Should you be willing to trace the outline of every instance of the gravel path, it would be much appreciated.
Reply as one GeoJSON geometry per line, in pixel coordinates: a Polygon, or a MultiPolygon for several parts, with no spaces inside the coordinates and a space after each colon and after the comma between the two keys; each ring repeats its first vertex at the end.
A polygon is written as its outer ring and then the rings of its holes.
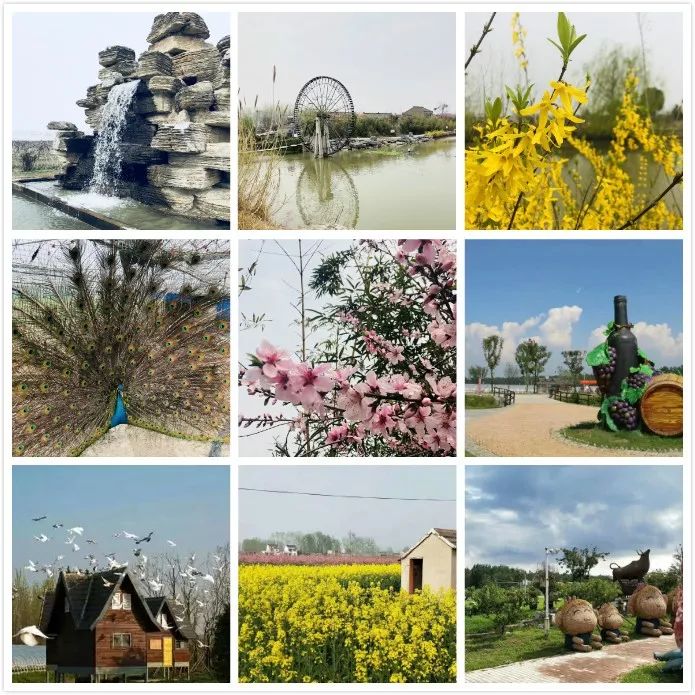
{"type": "Polygon", "coordinates": [[[676,648],[674,636],[664,636],[659,638],[647,638],[616,645],[607,645],[601,650],[585,653],[569,653],[562,655],[524,661],[492,668],[466,672],[465,679],[467,683],[615,683],[620,676],[644,664],[658,663],[653,659],[653,652],[665,652],[676,648]]]}
{"type": "MultiPolygon", "coordinates": [[[[595,420],[597,409],[589,406],[566,403],[551,399],[544,395],[530,395],[522,394],[517,396],[516,404],[503,408],[466,412],[466,448],[479,456],[478,450],[490,452],[493,456],[609,457],[648,456],[649,452],[614,449],[604,449],[572,443],[556,435],[558,430],[567,426],[595,420]]],[[[665,456],[664,452],[657,452],[652,455],[665,456]]]]}

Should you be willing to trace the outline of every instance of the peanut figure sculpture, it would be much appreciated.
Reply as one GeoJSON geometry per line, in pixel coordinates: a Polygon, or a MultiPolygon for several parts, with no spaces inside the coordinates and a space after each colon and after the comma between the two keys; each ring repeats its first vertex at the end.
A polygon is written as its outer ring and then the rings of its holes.
{"type": "Polygon", "coordinates": [[[663,618],[667,613],[667,600],[657,587],[647,584],[643,584],[638,587],[630,597],[628,603],[628,612],[637,618],[636,623],[636,633],[659,638],[662,635],[670,635],[674,632],[671,624],[663,618]]]}
{"type": "Polygon", "coordinates": [[[565,635],[565,648],[580,652],[589,652],[593,649],[602,649],[602,638],[593,632],[597,625],[597,616],[591,604],[581,599],[570,597],[555,615],[554,621],[557,626],[565,635]]]}
{"type": "Polygon", "coordinates": [[[603,641],[616,644],[629,641],[629,635],[620,629],[624,621],[623,617],[613,603],[605,603],[597,610],[597,616],[598,624],[601,630],[600,634],[603,641]]]}

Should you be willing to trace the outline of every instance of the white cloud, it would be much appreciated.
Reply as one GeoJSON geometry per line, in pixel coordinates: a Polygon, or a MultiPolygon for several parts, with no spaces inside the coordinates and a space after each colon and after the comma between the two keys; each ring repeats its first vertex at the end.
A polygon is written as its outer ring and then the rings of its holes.
{"type": "MultiPolygon", "coordinates": [[[[632,330],[637,338],[640,348],[659,366],[665,365],[676,366],[683,362],[683,333],[674,335],[673,330],[668,324],[649,324],[645,322],[639,322],[633,326],[632,330]]],[[[605,340],[604,334],[605,326],[600,326],[592,331],[590,335],[587,348],[591,349],[605,340]]]]}
{"type": "Polygon", "coordinates": [[[574,324],[578,322],[583,311],[581,307],[574,305],[554,308],[549,309],[547,320],[540,327],[545,343],[552,348],[568,349],[572,347],[572,333],[574,324]]]}
{"type": "Polygon", "coordinates": [[[657,324],[648,324],[644,322],[637,322],[632,330],[636,337],[641,348],[657,363],[678,364],[682,363],[683,357],[683,334],[674,335],[671,328],[667,323],[657,324]]]}
{"type": "Polygon", "coordinates": [[[554,349],[566,349],[572,347],[572,333],[574,324],[579,320],[583,311],[581,307],[575,305],[551,308],[546,313],[542,313],[519,322],[505,321],[501,327],[477,322],[469,323],[465,328],[466,350],[466,366],[485,364],[481,346],[483,338],[495,334],[499,335],[505,340],[500,363],[500,367],[509,362],[514,364],[514,354],[519,343],[532,338],[554,349]]]}

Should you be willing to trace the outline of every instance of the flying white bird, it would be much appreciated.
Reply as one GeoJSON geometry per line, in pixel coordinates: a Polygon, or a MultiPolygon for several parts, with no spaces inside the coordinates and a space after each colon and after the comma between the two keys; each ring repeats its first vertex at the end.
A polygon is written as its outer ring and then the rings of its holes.
{"type": "Polygon", "coordinates": [[[64,543],[70,545],[74,543],[75,539],[75,537],[76,536],[72,535],[68,537],[68,539],[64,543]]]}
{"type": "Polygon", "coordinates": [[[62,528],[63,526],[63,524],[59,522],[54,524],[51,526],[55,529],[62,528]]]}
{"type": "Polygon", "coordinates": [[[67,528],[67,533],[81,535],[83,534],[84,529],[85,528],[77,526],[79,527],[75,527],[68,529],[67,528]]]}
{"type": "Polygon", "coordinates": [[[200,580],[211,582],[209,583],[214,584],[215,580],[210,574],[206,574],[200,578],[202,579],[200,580]]]}
{"type": "Polygon", "coordinates": [[[139,539],[137,534],[133,534],[126,531],[122,531],[122,535],[126,538],[131,540],[135,540],[139,539]]]}
{"type": "Polygon", "coordinates": [[[103,585],[106,588],[110,588],[112,585],[113,587],[113,582],[111,582],[107,581],[104,577],[102,577],[103,585]]]}
{"type": "Polygon", "coordinates": [[[42,571],[46,574],[48,578],[52,578],[54,574],[54,573],[50,565],[45,565],[42,567],[42,571]]]}
{"type": "Polygon", "coordinates": [[[209,648],[209,645],[204,644],[202,641],[198,640],[196,640],[197,643],[200,648],[209,648]]]}
{"type": "Polygon", "coordinates": [[[85,542],[88,544],[97,544],[96,540],[88,539],[85,542]]]}
{"type": "Polygon", "coordinates": [[[35,625],[30,626],[24,627],[17,632],[13,637],[19,637],[23,644],[30,646],[35,646],[39,644],[37,637],[45,639],[53,639],[46,635],[35,625]]]}
{"type": "Polygon", "coordinates": [[[176,547],[177,544],[174,542],[170,540],[165,541],[172,547],[176,547]]]}
{"type": "Polygon", "coordinates": [[[160,582],[159,579],[151,579],[153,580],[149,580],[148,584],[156,591],[160,591],[163,587],[163,583],[160,582]]]}
{"type": "Polygon", "coordinates": [[[206,604],[198,599],[196,599],[196,602],[200,608],[204,607],[206,604]]]}
{"type": "Polygon", "coordinates": [[[175,605],[183,607],[185,605],[177,598],[179,597],[174,597],[174,603],[175,605]]]}
{"type": "Polygon", "coordinates": [[[73,552],[76,552],[80,550],[80,546],[78,544],[74,543],[73,544],[73,552]]]}
{"type": "Polygon", "coordinates": [[[177,623],[181,623],[184,621],[184,617],[182,616],[180,616],[174,615],[175,620],[176,618],[177,623]]]}
{"type": "Polygon", "coordinates": [[[49,537],[42,533],[38,536],[34,536],[34,539],[42,543],[46,543],[49,539],[49,537]]]}
{"type": "Polygon", "coordinates": [[[145,542],[150,542],[153,534],[155,532],[151,531],[147,534],[147,535],[140,539],[136,540],[136,544],[139,544],[145,542]]]}

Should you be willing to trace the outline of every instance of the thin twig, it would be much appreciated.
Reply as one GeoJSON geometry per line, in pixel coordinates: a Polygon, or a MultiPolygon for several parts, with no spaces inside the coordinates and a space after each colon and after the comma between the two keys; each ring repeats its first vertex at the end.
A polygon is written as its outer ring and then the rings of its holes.
{"type": "Polygon", "coordinates": [[[659,203],[661,199],[665,197],[675,186],[682,182],[683,176],[683,172],[676,174],[671,182],[663,192],[648,205],[637,215],[626,222],[620,227],[618,229],[623,230],[633,226],[637,221],[659,203]]]}
{"type": "Polygon", "coordinates": [[[479,52],[480,46],[486,35],[492,30],[491,25],[497,12],[493,12],[490,17],[487,23],[484,25],[482,33],[477,43],[471,48],[469,57],[466,61],[465,65],[464,70],[466,70],[473,57],[479,52]]]}

